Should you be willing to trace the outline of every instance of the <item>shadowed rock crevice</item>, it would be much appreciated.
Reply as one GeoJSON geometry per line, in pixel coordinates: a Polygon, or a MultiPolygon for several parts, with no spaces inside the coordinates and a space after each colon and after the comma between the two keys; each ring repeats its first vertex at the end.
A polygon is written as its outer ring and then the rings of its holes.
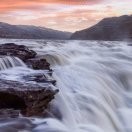
{"type": "Polygon", "coordinates": [[[0,92],[0,109],[5,109],[3,108],[12,109],[26,109],[27,106],[26,105],[25,101],[20,97],[16,95],[4,92],[0,92]]]}

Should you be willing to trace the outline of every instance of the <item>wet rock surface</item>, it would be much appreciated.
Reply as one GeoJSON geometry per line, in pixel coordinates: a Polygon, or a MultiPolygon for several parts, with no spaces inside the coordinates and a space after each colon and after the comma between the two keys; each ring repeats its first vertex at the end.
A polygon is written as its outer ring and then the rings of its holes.
{"type": "Polygon", "coordinates": [[[50,68],[50,64],[46,61],[47,60],[41,57],[35,57],[37,58],[29,59],[27,60],[26,63],[28,66],[35,70],[40,70],[38,69],[45,70],[52,70],[50,68]]]}
{"type": "MultiPolygon", "coordinates": [[[[56,85],[56,80],[55,80],[51,77],[47,75],[39,73],[40,74],[34,74],[23,76],[23,80],[31,82],[29,81],[33,81],[41,83],[44,83],[56,85]]],[[[52,72],[47,73],[49,74],[52,72]]]]}
{"type": "Polygon", "coordinates": [[[47,115],[47,108],[52,100],[56,97],[55,96],[58,92],[58,90],[53,90],[51,86],[56,84],[56,79],[55,81],[52,77],[52,69],[50,69],[50,65],[46,60],[46,59],[37,57],[36,58],[37,54],[36,52],[29,49],[26,46],[22,45],[17,45],[13,43],[6,43],[8,44],[4,44],[0,45],[0,56],[14,56],[19,58],[25,62],[30,68],[37,70],[43,70],[47,73],[45,74],[35,74],[27,75],[23,76],[23,80],[25,80],[24,82],[12,81],[10,80],[0,79],[0,118],[7,117],[18,117],[20,113],[25,116],[29,117],[30,116],[42,116],[47,115]],[[38,83],[42,83],[44,84],[40,86],[38,83]],[[37,83],[32,83],[31,83],[32,81],[37,83]]]}

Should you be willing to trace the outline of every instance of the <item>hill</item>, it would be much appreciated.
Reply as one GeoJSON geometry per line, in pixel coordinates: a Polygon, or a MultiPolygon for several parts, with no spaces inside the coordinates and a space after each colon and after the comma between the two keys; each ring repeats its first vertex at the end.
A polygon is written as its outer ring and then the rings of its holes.
{"type": "Polygon", "coordinates": [[[100,22],[93,26],[89,28],[79,31],[75,32],[71,37],[71,39],[84,40],[108,40],[112,41],[113,40],[117,40],[132,39],[132,15],[130,16],[124,15],[126,16],[114,17],[110,18],[106,18],[100,21],[100,22]]]}
{"type": "Polygon", "coordinates": [[[69,39],[71,35],[71,33],[69,32],[64,32],[60,31],[47,28],[34,26],[22,25],[11,25],[6,23],[0,22],[0,38],[8,38],[23,39],[69,39]]]}

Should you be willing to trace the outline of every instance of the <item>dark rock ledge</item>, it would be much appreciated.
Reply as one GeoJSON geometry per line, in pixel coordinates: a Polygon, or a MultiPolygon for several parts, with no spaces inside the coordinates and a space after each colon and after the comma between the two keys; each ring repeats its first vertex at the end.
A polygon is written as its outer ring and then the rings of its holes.
{"type": "Polygon", "coordinates": [[[13,43],[6,43],[8,44],[4,44],[0,45],[0,55],[4,55],[13,56],[20,58],[21,60],[26,61],[26,60],[32,58],[36,58],[34,57],[38,54],[34,51],[30,50],[25,46],[23,45],[17,45],[13,43]]]}
{"type": "Polygon", "coordinates": [[[50,103],[58,92],[58,90],[54,90],[51,88],[51,84],[55,85],[56,81],[52,79],[52,72],[53,72],[50,68],[50,64],[43,58],[38,58],[36,52],[28,49],[26,46],[22,45],[17,45],[13,43],[7,43],[9,44],[4,44],[0,45],[0,56],[14,56],[19,58],[25,62],[29,67],[34,69],[35,70],[47,70],[50,74],[51,78],[50,79],[46,76],[42,74],[37,74],[26,76],[23,78],[28,81],[24,83],[15,81],[0,79],[0,117],[14,117],[19,116],[19,112],[20,113],[25,116],[40,116],[44,115],[45,112],[50,103]],[[32,84],[27,82],[32,81],[44,83],[46,84],[43,86],[38,85],[40,84],[32,84]]]}

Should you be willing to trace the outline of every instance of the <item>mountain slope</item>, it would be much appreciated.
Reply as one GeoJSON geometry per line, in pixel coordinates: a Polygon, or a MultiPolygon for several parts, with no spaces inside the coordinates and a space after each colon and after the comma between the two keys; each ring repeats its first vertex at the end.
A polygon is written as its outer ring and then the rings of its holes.
{"type": "Polygon", "coordinates": [[[88,40],[108,40],[112,41],[113,40],[117,40],[132,39],[132,15],[130,16],[125,15],[125,16],[118,17],[106,18],[102,20],[97,24],[94,26],[90,28],[75,32],[71,37],[71,39],[75,39],[88,40]]]}
{"type": "Polygon", "coordinates": [[[0,38],[14,38],[18,39],[16,38],[21,39],[69,39],[71,35],[71,33],[67,32],[65,32],[54,30],[47,28],[34,26],[20,25],[11,25],[6,23],[0,22],[0,38]]]}

